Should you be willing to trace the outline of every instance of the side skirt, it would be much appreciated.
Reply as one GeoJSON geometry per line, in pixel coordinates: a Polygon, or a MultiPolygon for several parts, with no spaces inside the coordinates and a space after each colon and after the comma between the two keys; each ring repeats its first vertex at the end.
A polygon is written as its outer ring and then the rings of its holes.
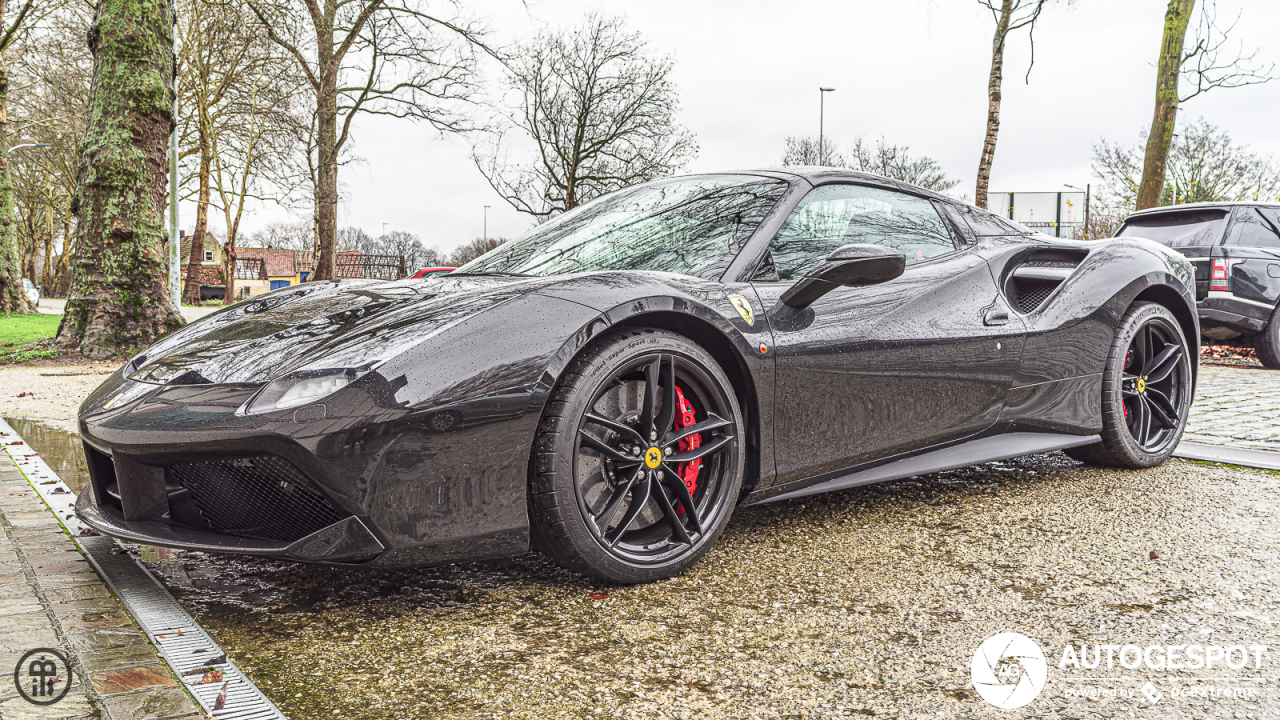
{"type": "Polygon", "coordinates": [[[802,481],[778,488],[766,488],[759,495],[768,495],[769,491],[782,492],[764,497],[748,495],[745,505],[769,503],[951,469],[1025,455],[1046,452],[1091,444],[1100,441],[1100,435],[1084,436],[1047,433],[1016,432],[982,438],[904,458],[866,469],[858,470],[829,479],[816,478],[802,481]]]}

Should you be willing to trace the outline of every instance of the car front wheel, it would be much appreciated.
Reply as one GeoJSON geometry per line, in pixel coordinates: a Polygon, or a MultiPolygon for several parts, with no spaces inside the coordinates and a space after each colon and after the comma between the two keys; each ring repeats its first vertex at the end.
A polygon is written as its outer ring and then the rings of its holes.
{"type": "Polygon", "coordinates": [[[724,531],[739,495],[745,458],[742,413],[727,377],[708,353],[682,336],[655,329],[632,329],[606,335],[570,364],[557,385],[540,422],[532,458],[530,507],[534,546],[566,568],[612,582],[637,584],[672,576],[696,562],[724,531]]]}
{"type": "Polygon", "coordinates": [[[1101,442],[1066,451],[1074,459],[1093,464],[1140,468],[1151,467],[1165,462],[1179,443],[1186,425],[1193,392],[1192,351],[1177,320],[1167,308],[1153,303],[1141,302],[1133,305],[1125,315],[1116,333],[1103,375],[1102,420],[1101,442]]]}

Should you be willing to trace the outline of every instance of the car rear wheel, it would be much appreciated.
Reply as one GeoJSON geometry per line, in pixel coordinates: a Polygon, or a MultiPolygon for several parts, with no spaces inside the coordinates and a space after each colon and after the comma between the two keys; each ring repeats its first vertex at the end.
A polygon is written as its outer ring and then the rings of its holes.
{"type": "Polygon", "coordinates": [[[708,353],[683,337],[660,330],[638,329],[609,334],[572,362],[558,383],[539,426],[532,457],[530,507],[534,546],[566,568],[612,582],[636,584],[673,576],[697,561],[724,531],[738,497],[744,465],[743,425],[738,403],[727,378],[708,353]]]}
{"type": "Polygon", "coordinates": [[[1253,339],[1257,356],[1264,367],[1271,369],[1280,369],[1280,308],[1274,311],[1264,330],[1253,339]]]}
{"type": "Polygon", "coordinates": [[[1161,464],[1171,456],[1182,436],[1188,416],[1193,386],[1191,350],[1178,322],[1169,310],[1157,304],[1143,302],[1134,304],[1126,314],[1115,336],[1103,376],[1102,416],[1103,426],[1101,443],[1066,450],[1074,459],[1091,464],[1143,468],[1161,464]]]}

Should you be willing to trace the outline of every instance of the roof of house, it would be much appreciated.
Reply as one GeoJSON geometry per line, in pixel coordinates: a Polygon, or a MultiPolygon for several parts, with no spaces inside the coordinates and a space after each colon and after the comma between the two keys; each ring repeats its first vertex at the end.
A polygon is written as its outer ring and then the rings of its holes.
{"type": "MultiPolygon", "coordinates": [[[[222,245],[215,236],[211,233],[206,232],[204,239],[204,251],[215,251],[215,257],[217,257],[222,245]]],[[[180,241],[180,256],[184,262],[189,258],[191,247],[192,235],[184,235],[180,241]]]]}
{"type": "Polygon", "coordinates": [[[243,247],[236,249],[236,255],[238,259],[256,258],[264,261],[268,277],[292,277],[298,275],[297,264],[295,260],[295,251],[280,249],[243,247]]]}

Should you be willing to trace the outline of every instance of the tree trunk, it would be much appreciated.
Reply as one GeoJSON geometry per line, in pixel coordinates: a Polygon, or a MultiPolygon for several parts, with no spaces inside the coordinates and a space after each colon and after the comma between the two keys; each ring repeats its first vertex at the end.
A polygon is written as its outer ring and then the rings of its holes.
{"type": "Polygon", "coordinates": [[[336,248],[338,191],[337,186],[337,118],[336,95],[332,80],[326,79],[326,87],[320,97],[317,143],[318,163],[315,194],[316,230],[317,236],[313,270],[309,280],[330,280],[336,278],[336,248]]]}
{"type": "Polygon", "coordinates": [[[988,206],[988,189],[999,127],[999,121],[1003,67],[1003,55],[1011,17],[1013,0],[1003,0],[999,19],[993,40],[992,59],[988,87],[988,114],[986,132],[977,175],[975,198],[975,205],[986,210],[988,206]]]}
{"type": "MultiPolygon", "coordinates": [[[[36,310],[29,302],[22,285],[21,254],[18,247],[18,224],[16,220],[16,201],[10,173],[7,143],[0,143],[0,313],[32,313],[36,310]]],[[[0,138],[7,138],[7,118],[6,111],[8,87],[7,80],[7,68],[0,64],[0,138]]],[[[0,0],[0,21],[3,17],[4,2],[0,0]]]]}
{"type": "Polygon", "coordinates": [[[238,214],[234,221],[228,224],[227,235],[227,241],[224,245],[224,306],[234,302],[235,281],[236,245],[240,218],[238,214]]]}
{"type": "Polygon", "coordinates": [[[208,222],[208,211],[211,191],[210,174],[211,159],[206,135],[202,127],[200,134],[200,148],[199,185],[196,222],[191,241],[185,288],[184,301],[191,305],[200,305],[200,289],[205,238],[208,222]]]}
{"type": "Polygon", "coordinates": [[[66,311],[58,332],[58,341],[94,358],[126,354],[148,345],[184,324],[166,289],[162,256],[164,204],[168,166],[168,139],[174,123],[172,112],[174,96],[173,7],[164,0],[98,0],[88,39],[94,60],[94,75],[89,97],[86,128],[72,209],[77,216],[77,244],[66,311]]]}
{"type": "Polygon", "coordinates": [[[1145,150],[1143,171],[1134,210],[1142,210],[1160,205],[1166,177],[1166,165],[1174,134],[1178,101],[1178,86],[1186,34],[1196,0],[1170,0],[1166,11],[1163,36],[1157,66],[1156,99],[1153,119],[1145,150]]]}

